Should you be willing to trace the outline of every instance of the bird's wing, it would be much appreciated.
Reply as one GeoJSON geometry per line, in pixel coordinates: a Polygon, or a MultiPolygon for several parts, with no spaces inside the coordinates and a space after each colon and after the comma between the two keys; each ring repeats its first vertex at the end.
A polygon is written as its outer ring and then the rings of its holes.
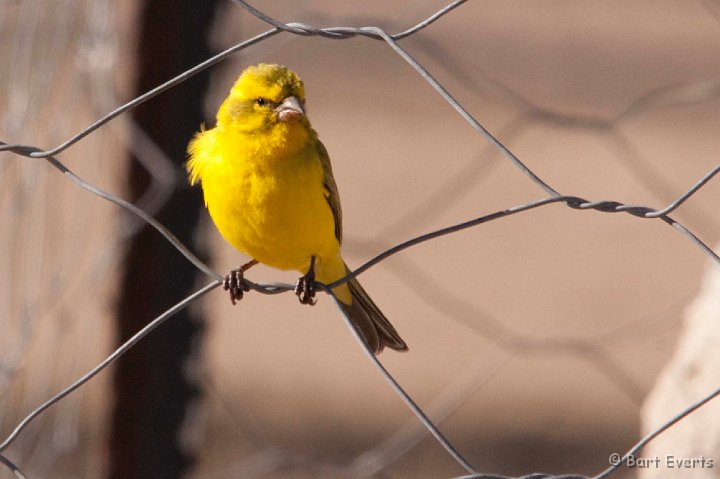
{"type": "Polygon", "coordinates": [[[333,215],[335,224],[335,235],[339,243],[342,243],[342,214],[339,195],[333,174],[330,159],[327,150],[321,142],[317,139],[319,158],[324,172],[323,185],[325,192],[325,196],[333,215]]]}

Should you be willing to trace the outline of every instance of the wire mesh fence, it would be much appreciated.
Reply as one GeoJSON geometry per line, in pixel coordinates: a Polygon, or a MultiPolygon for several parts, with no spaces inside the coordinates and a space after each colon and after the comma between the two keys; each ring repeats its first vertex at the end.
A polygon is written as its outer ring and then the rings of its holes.
{"type": "MultiPolygon", "coordinates": [[[[39,16],[24,3],[3,5],[3,32],[10,32],[18,19],[32,18],[40,25],[52,18],[59,31],[40,35],[3,35],[3,44],[18,43],[2,68],[10,74],[4,99],[3,132],[8,138],[0,149],[4,151],[2,213],[7,228],[2,237],[4,251],[12,252],[3,258],[3,274],[8,285],[4,293],[2,375],[3,431],[9,431],[0,448],[0,460],[19,477],[23,477],[21,469],[30,477],[60,476],[49,473],[57,459],[78,442],[83,395],[96,381],[101,383],[92,394],[102,395],[101,377],[95,377],[117,358],[177,311],[195,302],[221,284],[221,276],[200,261],[152,216],[166,198],[169,189],[178,187],[177,174],[172,165],[123,114],[162,93],[200,71],[222,62],[239,52],[251,57],[254,48],[265,61],[271,55],[297,57],[299,62],[314,57],[334,59],[328,51],[341,51],[345,43],[328,40],[376,42],[386,48],[368,47],[374,56],[370,62],[378,71],[361,64],[356,72],[344,72],[330,63],[316,75],[317,83],[323,78],[333,80],[327,90],[315,90],[316,96],[328,95],[323,111],[331,121],[342,122],[343,127],[326,129],[316,120],[325,116],[313,114],[313,78],[305,78],[309,91],[311,115],[336,164],[344,149],[382,157],[381,166],[375,166],[373,180],[381,184],[366,194],[395,192],[394,201],[400,213],[389,211],[387,221],[377,217],[383,212],[358,211],[358,216],[369,215],[364,233],[370,240],[348,228],[349,237],[344,250],[370,261],[362,261],[352,274],[367,276],[380,267],[385,266],[385,281],[376,285],[389,296],[402,293],[407,297],[402,306],[410,312],[420,308],[432,313],[418,323],[407,320],[399,323],[404,331],[419,326],[427,329],[427,340],[421,333],[411,354],[400,359],[381,356],[382,363],[367,351],[366,357],[415,415],[414,419],[395,420],[381,433],[360,431],[361,427],[346,429],[344,417],[328,435],[332,438],[354,434],[373,438],[362,452],[352,451],[349,458],[323,457],[288,447],[266,432],[256,413],[239,410],[222,397],[232,397],[230,391],[220,392],[221,386],[208,379],[209,389],[222,410],[237,423],[238,443],[249,443],[250,454],[211,473],[205,470],[202,477],[259,477],[289,470],[306,470],[315,475],[361,477],[391,477],[395,473],[411,475],[417,472],[411,464],[394,470],[431,435],[446,451],[450,459],[439,467],[446,472],[441,477],[510,477],[480,473],[486,469],[473,460],[475,448],[468,445],[474,436],[451,422],[452,418],[468,408],[474,414],[504,416],[496,406],[485,413],[467,405],[494,387],[509,401],[517,400],[510,385],[503,386],[496,383],[498,376],[506,376],[509,363],[517,360],[528,375],[539,372],[533,363],[543,358],[571,359],[574,364],[566,370],[581,368],[568,376],[579,382],[588,393],[608,388],[621,397],[625,407],[636,412],[651,381],[637,379],[647,371],[632,368],[633,354],[618,355],[617,348],[622,346],[643,352],[643,342],[650,341],[650,349],[672,329],[659,326],[665,323],[677,325],[678,311],[694,289],[687,288],[665,299],[642,292],[636,284],[619,276],[628,273],[623,261],[640,268],[641,275],[688,278],[675,270],[692,263],[698,268],[703,257],[720,260],[703,239],[717,237],[718,226],[705,194],[710,198],[714,177],[720,169],[712,164],[714,157],[699,158],[690,146],[705,145],[704,154],[718,144],[707,137],[717,136],[717,126],[711,121],[717,106],[720,76],[711,53],[697,61],[698,67],[686,77],[659,78],[623,89],[612,109],[604,104],[589,114],[552,100],[560,95],[531,94],[533,79],[512,80],[500,69],[490,74],[479,64],[457,65],[452,54],[464,43],[460,32],[475,25],[484,14],[513,18],[518,30],[507,34],[532,37],[532,28],[522,29],[516,11],[493,13],[475,4],[463,1],[450,2],[428,17],[432,2],[424,2],[422,15],[419,6],[400,8],[394,27],[364,26],[322,27],[323,17],[296,6],[295,14],[307,18],[301,22],[281,21],[241,0],[235,0],[230,12],[246,22],[253,17],[260,21],[245,29],[257,33],[223,51],[205,62],[92,122],[95,118],[119,102],[117,93],[110,87],[116,82],[111,70],[124,60],[117,58],[118,27],[112,25],[111,4],[102,1],[83,3],[86,16],[72,15],[72,2],[58,3],[57,10],[44,9],[39,16]],[[161,317],[148,319],[148,325],[131,340],[102,361],[98,359],[108,339],[100,321],[90,321],[86,318],[109,316],[112,281],[105,276],[120,261],[117,252],[123,239],[133,234],[141,222],[149,223],[168,239],[169,246],[179,251],[211,280],[189,298],[182,298],[161,317]],[[596,326],[604,321],[612,325],[588,332],[588,327],[563,323],[548,333],[530,324],[537,317],[552,317],[556,311],[537,313],[537,309],[557,307],[559,301],[545,303],[525,298],[527,290],[543,280],[551,285],[538,297],[565,298],[570,318],[578,303],[603,304],[597,312],[596,326]],[[383,154],[383,142],[368,141],[380,129],[394,128],[398,118],[412,118],[415,131],[404,135],[413,142],[420,133],[431,136],[434,157],[421,164],[414,164],[412,152],[402,156],[383,154]],[[145,160],[154,180],[146,195],[134,205],[123,200],[113,180],[118,176],[119,153],[123,147],[134,149],[145,160]],[[611,287],[602,288],[591,278],[586,284],[562,283],[562,278],[570,264],[583,262],[603,249],[603,242],[611,242],[610,250],[625,249],[636,254],[603,256],[614,261],[610,276],[611,287]],[[62,51],[58,38],[74,45],[77,50],[67,49],[73,60],[70,64],[87,74],[83,78],[91,95],[84,95],[82,89],[70,89],[77,96],[63,99],[71,103],[88,103],[71,116],[64,110],[53,111],[49,95],[63,95],[61,69],[69,67],[61,56],[48,55],[49,45],[62,51]],[[450,358],[443,371],[433,372],[432,344],[449,343],[463,353],[450,358]],[[357,71],[361,73],[361,83],[376,75],[383,79],[376,85],[385,91],[372,93],[342,88],[357,71]],[[658,150],[683,137],[690,143],[673,155],[674,163],[667,165],[653,159],[658,150]],[[116,224],[102,220],[116,214],[104,201],[88,201],[84,189],[134,215],[131,221],[126,215],[116,224]],[[77,329],[87,339],[82,350],[54,339],[68,329],[77,329]],[[381,100],[365,111],[338,107],[345,98],[355,95],[366,101],[375,97],[381,100]],[[479,301],[473,297],[476,291],[495,283],[497,287],[491,291],[497,302],[492,314],[483,310],[484,295],[479,301]],[[523,241],[511,243],[527,250],[520,252],[503,249],[501,235],[528,236],[542,249],[523,241]],[[408,82],[409,98],[403,96],[391,74],[408,68],[415,73],[408,82]],[[523,265],[544,254],[552,258],[553,266],[534,273],[523,265]],[[460,248],[457,233],[466,229],[497,238],[493,245],[475,235],[460,248]],[[416,388],[421,372],[429,374],[424,381],[431,386],[407,393],[401,386],[407,376],[416,388]],[[631,313],[610,307],[618,290],[627,290],[626,296],[636,300],[623,302],[631,313]],[[583,230],[583,248],[571,249],[573,236],[556,232],[573,228],[583,230]],[[77,381],[65,381],[69,374],[60,370],[81,362],[88,374],[75,374],[77,381]],[[354,139],[344,131],[356,123],[374,123],[376,128],[366,126],[363,134],[354,139]],[[557,153],[542,138],[557,134],[568,151],[557,153]],[[598,240],[592,237],[592,224],[605,222],[610,234],[598,240]],[[634,252],[649,248],[651,269],[628,258],[641,256],[634,252]],[[450,23],[442,43],[428,33],[444,22],[450,23]],[[662,244],[650,243],[649,238],[677,233],[680,240],[662,244]],[[52,117],[52,127],[42,134],[27,125],[36,125],[52,117]],[[649,123],[662,133],[643,139],[647,132],[637,124],[649,123]],[[417,191],[406,207],[397,199],[405,194],[405,187],[417,191]],[[597,213],[623,213],[628,221],[608,220],[597,213]],[[386,108],[400,112],[388,120],[379,118],[386,108]],[[665,228],[636,226],[642,218],[665,228]],[[684,120],[686,115],[692,118],[681,130],[673,113],[684,120]],[[428,171],[430,180],[414,177],[416,169],[428,171]],[[628,239],[624,230],[638,228],[639,236],[628,239]],[[133,131],[141,144],[127,142],[128,131],[133,131]],[[596,158],[590,147],[609,152],[605,157],[596,158]],[[493,198],[482,190],[495,194],[505,189],[512,194],[493,198]],[[60,171],[71,182],[63,182],[48,165],[60,171]],[[513,221],[506,229],[492,229],[495,224],[513,221]],[[493,273],[478,280],[479,271],[487,268],[493,273]],[[425,17],[408,29],[409,18],[425,17]],[[516,155],[510,145],[515,142],[523,152],[516,155]],[[456,329],[454,337],[445,336],[445,328],[456,329]],[[709,117],[704,129],[692,126],[709,117]],[[27,357],[41,366],[40,372],[29,364],[27,357]],[[437,244],[437,250],[425,249],[420,254],[412,252],[437,244]],[[486,100],[470,94],[481,89],[486,100]],[[42,144],[59,145],[49,150],[36,146],[42,144]],[[334,140],[327,130],[336,131],[341,139],[334,140]],[[670,260],[679,250],[685,253],[676,261],[670,260]],[[451,23],[464,17],[473,19],[466,23],[451,23]],[[551,241],[541,242],[537,235],[548,235],[551,241]],[[99,244],[104,245],[89,255],[84,253],[99,244]],[[271,26],[269,30],[257,31],[262,24],[271,26]],[[388,62],[394,65],[392,70],[382,70],[388,62]],[[555,213],[564,206],[568,207],[568,213],[555,213]],[[33,96],[23,99],[20,95],[31,91],[33,96]],[[71,134],[87,124],[91,125],[77,134],[71,134]],[[698,251],[705,254],[693,256],[686,251],[698,251]],[[516,171],[522,172],[526,178],[518,180],[516,171]],[[437,262],[424,261],[426,253],[437,262]],[[599,301],[600,294],[608,297],[604,304],[599,301]],[[592,381],[586,381],[587,371],[592,372],[592,381]],[[73,385],[56,395],[68,382],[73,385]],[[449,148],[448,143],[460,143],[457,148],[449,148]],[[424,350],[426,358],[414,360],[424,350]],[[656,266],[663,261],[670,263],[667,267],[656,266]],[[41,84],[27,88],[29,81],[41,84]],[[496,112],[502,121],[490,118],[496,112]],[[582,156],[590,157],[588,162],[579,161],[582,156]],[[37,52],[33,55],[20,54],[28,51],[37,52]],[[534,159],[541,157],[547,162],[541,163],[534,159]],[[433,109],[422,109],[427,102],[433,109]],[[610,196],[615,200],[596,200],[610,196]],[[526,307],[508,307],[518,303],[526,307]],[[431,104],[442,99],[443,105],[431,104]],[[497,126],[483,126],[491,121],[497,126]],[[398,373],[389,373],[396,366],[398,373]],[[451,120],[449,112],[457,114],[451,120]],[[622,321],[610,320],[622,316],[622,321]]],[[[611,443],[612,449],[597,457],[579,475],[531,475],[522,477],[621,477],[618,469],[647,442],[719,394],[719,388],[658,427],[655,432],[633,446],[624,440],[611,443]],[[612,464],[608,464],[609,453],[619,453],[612,464]],[[599,464],[611,466],[603,471],[599,464]]],[[[678,29],[692,25],[696,27],[697,43],[717,41],[717,21],[713,16],[717,10],[714,2],[697,3],[678,29]],[[700,18],[707,22],[704,32],[696,25],[700,18]]],[[[364,405],[351,397],[356,391],[344,380],[322,389],[328,402],[341,403],[340,412],[361,410],[364,405]],[[326,392],[334,387],[349,390],[335,397],[326,392]]],[[[249,305],[241,304],[248,312],[242,319],[245,329],[252,328],[273,302],[254,303],[248,298],[249,305]]],[[[283,292],[292,289],[292,285],[274,282],[277,276],[266,276],[272,280],[251,283],[256,290],[268,293],[283,292]]],[[[277,416],[283,425],[299,420],[282,410],[287,404],[277,401],[267,414],[277,416]]],[[[562,415],[581,412],[565,399],[557,406],[562,415]]],[[[569,98],[589,94],[561,84],[556,86],[569,98]]],[[[88,453],[90,475],[97,473],[100,453],[88,453]]],[[[549,387],[541,395],[562,396],[562,387],[572,383],[560,381],[558,387],[549,387]]],[[[504,59],[499,33],[491,38],[489,50],[500,49],[497,58],[504,59]]],[[[329,410],[313,411],[297,411],[311,420],[328,414],[329,410]]],[[[381,17],[374,22],[348,21],[343,25],[381,25],[381,17]]],[[[593,80],[590,72],[586,81],[598,91],[603,79],[593,80]]],[[[252,384],[259,388],[272,372],[271,368],[252,384]]],[[[603,36],[599,43],[615,49],[614,39],[603,36]]],[[[526,376],[518,376],[520,386],[534,382],[526,376]]],[[[380,384],[372,383],[372,398],[383,388],[380,384]]],[[[483,421],[477,417],[471,428],[483,428],[483,421]]],[[[23,33],[38,28],[21,23],[23,33]]],[[[315,353],[309,353],[314,361],[328,359],[315,353]]],[[[668,55],[671,47],[662,44],[659,51],[668,55]]],[[[597,265],[588,262],[587,277],[597,265]]],[[[656,19],[655,29],[665,26],[661,19],[656,19]]],[[[550,425],[540,422],[539,430],[551,429],[550,425]]],[[[344,182],[340,176],[341,195],[345,198],[344,182]]],[[[98,438],[103,433],[96,429],[89,434],[98,438]]],[[[358,344],[363,343],[347,323],[358,344]]],[[[102,423],[98,413],[90,422],[102,423]]],[[[659,293],[678,288],[674,283],[659,293]]],[[[540,376],[538,386],[549,386],[540,376]]],[[[517,54],[527,62],[526,51],[517,54]]],[[[293,434],[294,428],[288,426],[286,434],[293,434]]],[[[240,353],[239,361],[250,361],[240,353]]],[[[284,390],[288,384],[281,384],[277,390],[284,390]]],[[[653,284],[649,278],[639,283],[653,284]]],[[[342,157],[352,161],[350,153],[342,157]]],[[[225,22],[241,21],[234,17],[225,22]]],[[[646,60],[651,53],[643,50],[646,60]]],[[[282,18],[292,18],[286,11],[282,18]]]]}

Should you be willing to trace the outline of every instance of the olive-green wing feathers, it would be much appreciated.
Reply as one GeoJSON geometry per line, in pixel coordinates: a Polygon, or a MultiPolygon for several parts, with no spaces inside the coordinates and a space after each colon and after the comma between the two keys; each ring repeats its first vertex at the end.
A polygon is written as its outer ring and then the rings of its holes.
{"type": "Polygon", "coordinates": [[[342,214],[339,195],[333,174],[330,159],[327,151],[323,144],[318,140],[316,140],[320,161],[324,172],[323,185],[325,192],[325,196],[333,215],[335,224],[335,235],[339,243],[342,243],[342,214]]]}
{"type": "MultiPolygon", "coordinates": [[[[347,284],[353,300],[350,304],[339,303],[350,320],[355,324],[361,335],[373,353],[378,354],[386,347],[399,351],[407,351],[408,347],[388,320],[368,295],[357,280],[353,277],[347,284]]],[[[319,157],[324,172],[323,183],[325,196],[333,215],[335,223],[335,234],[340,244],[342,240],[342,216],[339,196],[334,178],[328,153],[320,141],[316,140],[319,157]]],[[[349,269],[345,266],[346,271],[350,273],[349,269]]]]}

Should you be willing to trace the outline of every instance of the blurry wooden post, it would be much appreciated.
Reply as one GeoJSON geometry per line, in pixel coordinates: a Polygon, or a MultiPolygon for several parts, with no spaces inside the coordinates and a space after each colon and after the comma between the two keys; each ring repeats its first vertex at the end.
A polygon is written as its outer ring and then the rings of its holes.
{"type": "MultiPolygon", "coordinates": [[[[175,478],[187,473],[196,459],[187,439],[188,428],[192,428],[190,411],[200,398],[200,386],[197,378],[199,350],[204,330],[204,320],[186,309],[143,340],[117,363],[114,379],[114,406],[111,423],[108,476],[116,479],[175,478]]],[[[146,0],[139,10],[138,26],[136,94],[143,93],[210,56],[207,40],[215,9],[216,1],[162,0],[146,0]]],[[[122,342],[160,313],[190,293],[196,286],[197,271],[151,228],[145,228],[130,240],[121,278],[117,320],[117,342],[122,342]]],[[[156,142],[168,157],[178,165],[176,171],[181,174],[187,143],[203,119],[203,102],[210,77],[207,70],[132,111],[135,123],[156,142]]],[[[156,217],[184,243],[191,246],[203,203],[198,190],[189,188],[180,175],[178,187],[156,217]]],[[[132,158],[128,171],[129,195],[135,200],[150,184],[149,175],[136,158],[132,158]]]]}

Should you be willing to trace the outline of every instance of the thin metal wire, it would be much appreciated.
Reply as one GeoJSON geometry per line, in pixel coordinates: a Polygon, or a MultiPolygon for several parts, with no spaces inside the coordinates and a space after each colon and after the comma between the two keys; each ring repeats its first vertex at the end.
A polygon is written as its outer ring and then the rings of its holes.
{"type": "Polygon", "coordinates": [[[676,200],[665,208],[658,211],[646,213],[645,217],[651,218],[664,216],[678,208],[681,205],[693,195],[716,175],[720,170],[720,165],[718,165],[709,172],[694,185],[676,200]]]}
{"type": "Polygon", "coordinates": [[[603,479],[607,477],[621,466],[627,463],[628,459],[633,456],[648,443],[665,431],[680,421],[684,418],[720,395],[720,387],[700,400],[684,409],[675,416],[658,427],[639,441],[629,450],[617,462],[601,473],[591,479],[603,479]]]}
{"type": "Polygon", "coordinates": [[[0,141],[0,151],[11,151],[32,158],[34,157],[43,158],[81,188],[86,190],[97,196],[107,200],[134,214],[142,220],[150,225],[166,238],[170,243],[174,247],[197,268],[207,275],[218,280],[223,278],[201,261],[186,247],[165,227],[158,221],[141,209],[129,202],[109,193],[104,191],[79,177],[52,155],[48,155],[37,148],[29,146],[10,145],[0,141]],[[39,152],[42,156],[33,156],[39,152]]]}
{"type": "MultiPolygon", "coordinates": [[[[706,254],[720,265],[720,256],[689,230],[668,216],[649,215],[656,211],[652,208],[641,206],[625,205],[616,201],[609,201],[605,200],[592,202],[576,196],[554,196],[496,212],[422,235],[406,241],[388,249],[365,263],[344,277],[328,285],[332,288],[341,285],[389,257],[410,247],[436,238],[457,232],[494,220],[550,204],[564,202],[571,208],[583,210],[594,210],[607,213],[613,213],[624,212],[640,218],[659,218],[676,229],[688,238],[706,254]]],[[[687,193],[682,196],[687,199],[687,193]]]]}
{"type": "MultiPolygon", "coordinates": [[[[308,36],[317,35],[332,39],[345,39],[360,35],[368,35],[360,29],[349,27],[319,28],[309,25],[297,22],[285,23],[279,21],[262,12],[243,0],[231,0],[261,20],[273,26],[280,31],[284,31],[300,35],[308,36]]],[[[467,0],[455,0],[429,17],[410,28],[402,32],[391,35],[391,38],[398,40],[409,36],[425,28],[433,23],[456,8],[467,2],[467,0]]],[[[371,39],[374,35],[369,35],[371,39]]]]}
{"type": "Polygon", "coordinates": [[[65,150],[113,119],[147,101],[161,93],[197,74],[237,52],[279,33],[279,30],[269,30],[229,48],[177,76],[142,95],[141,95],[112,111],[61,144],[49,150],[45,150],[32,146],[4,144],[0,151],[13,151],[21,154],[26,149],[32,150],[28,156],[35,158],[42,158],[56,155],[65,150]]]}
{"type": "Polygon", "coordinates": [[[185,298],[154,319],[124,343],[97,365],[70,385],[38,407],[25,417],[5,440],[0,445],[0,452],[6,449],[18,436],[24,428],[43,412],[86,383],[125,353],[143,338],[153,330],[194,301],[222,284],[219,280],[211,283],[185,298]]]}
{"type": "Polygon", "coordinates": [[[444,449],[452,456],[455,461],[467,471],[476,474],[476,470],[445,437],[435,425],[432,421],[380,362],[376,356],[362,338],[361,334],[342,307],[338,299],[329,287],[323,285],[319,285],[327,294],[331,296],[356,342],[361,345],[364,352],[368,358],[381,373],[385,379],[396,393],[405,403],[444,449]]]}
{"type": "Polygon", "coordinates": [[[519,477],[514,477],[491,474],[479,474],[459,476],[452,479],[588,479],[587,476],[576,475],[572,474],[552,475],[537,473],[532,474],[519,477]]]}
{"type": "MultiPolygon", "coordinates": [[[[483,136],[499,151],[534,182],[551,195],[559,196],[560,194],[540,178],[503,144],[497,139],[479,122],[418,62],[407,52],[399,46],[396,40],[403,37],[389,34],[379,27],[370,26],[355,28],[346,27],[340,28],[318,28],[307,24],[294,22],[287,24],[281,22],[259,11],[243,0],[232,0],[261,20],[266,22],[280,30],[299,35],[313,35],[336,39],[344,39],[360,35],[385,41],[395,52],[415,69],[418,74],[432,86],[434,90],[454,108],[467,122],[483,136]]],[[[435,14],[433,21],[448,13],[464,2],[454,2],[435,14]]],[[[423,22],[402,33],[410,32],[414,33],[427,26],[433,22],[423,22]]]]}
{"type": "Polygon", "coordinates": [[[21,471],[18,466],[8,459],[4,455],[0,454],[0,462],[6,466],[17,478],[22,479],[28,479],[21,471]]]}
{"type": "MultiPolygon", "coordinates": [[[[515,356],[512,352],[496,347],[490,347],[485,350],[474,360],[470,366],[455,374],[450,383],[444,386],[443,391],[424,408],[428,416],[433,418],[435,424],[440,424],[463,404],[480,388],[487,383],[515,356]]],[[[350,467],[348,476],[359,478],[374,477],[391,464],[398,460],[427,436],[428,432],[423,423],[410,421],[404,425],[398,428],[387,438],[356,457],[350,467]]]]}

